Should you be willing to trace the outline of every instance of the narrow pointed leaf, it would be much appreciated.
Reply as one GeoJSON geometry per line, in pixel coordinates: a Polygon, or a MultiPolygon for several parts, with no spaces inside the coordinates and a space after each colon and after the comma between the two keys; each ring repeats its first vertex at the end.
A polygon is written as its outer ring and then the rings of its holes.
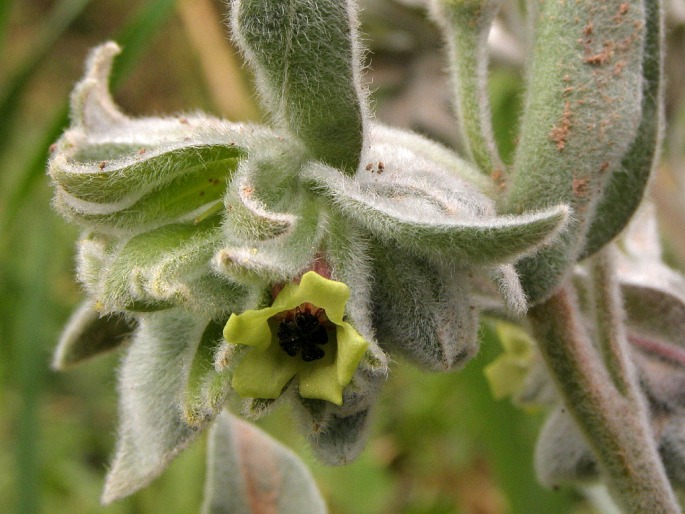
{"type": "Polygon", "coordinates": [[[63,370],[102,353],[118,348],[127,343],[135,327],[135,323],[118,314],[106,315],[102,316],[94,307],[90,299],[81,304],[71,317],[63,331],[54,354],[52,367],[58,370],[63,370]]]}
{"type": "Polygon", "coordinates": [[[210,322],[204,331],[191,367],[188,382],[183,404],[183,413],[184,419],[189,425],[200,427],[217,416],[222,409],[230,389],[230,377],[227,370],[217,371],[214,364],[216,351],[223,345],[223,323],[210,322]]]}
{"type": "Polygon", "coordinates": [[[384,185],[364,184],[350,180],[335,170],[316,164],[307,167],[305,176],[317,189],[330,198],[341,212],[363,225],[377,236],[419,253],[447,256],[485,265],[515,259],[534,250],[556,236],[567,221],[569,212],[568,207],[560,206],[536,213],[519,216],[496,216],[474,211],[474,205],[479,205],[482,196],[466,187],[462,198],[458,197],[447,203],[441,198],[426,191],[413,192],[404,187],[395,190],[384,185]]]}
{"type": "Polygon", "coordinates": [[[120,422],[117,446],[114,459],[108,474],[101,501],[106,504],[129,495],[144,487],[161,473],[175,456],[192,442],[198,433],[197,427],[191,427],[182,419],[180,402],[183,397],[193,358],[207,322],[198,320],[179,309],[140,316],[140,324],[119,374],[120,406],[120,422]]]}
{"type": "Polygon", "coordinates": [[[488,59],[488,49],[487,40],[491,25],[503,0],[482,0],[470,1],[432,0],[430,4],[433,17],[441,28],[447,43],[454,99],[460,126],[469,153],[473,162],[477,164],[481,171],[488,176],[503,172],[504,168],[497,152],[491,124],[487,81],[488,59]]]}

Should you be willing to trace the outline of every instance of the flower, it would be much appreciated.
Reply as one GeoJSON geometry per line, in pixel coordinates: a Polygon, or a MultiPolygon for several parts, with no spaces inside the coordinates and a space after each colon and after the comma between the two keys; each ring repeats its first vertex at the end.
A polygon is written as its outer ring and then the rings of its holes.
{"type": "Polygon", "coordinates": [[[337,405],[342,405],[342,391],[349,384],[369,344],[350,324],[344,321],[345,307],[350,295],[349,287],[343,283],[327,279],[312,270],[303,275],[299,284],[288,283],[280,292],[270,307],[231,315],[224,329],[224,338],[230,343],[241,344],[253,347],[235,368],[231,386],[240,395],[245,397],[277,399],[293,377],[299,377],[299,394],[305,398],[326,400],[337,405]],[[324,340],[320,343],[312,341],[316,337],[324,340]]]}

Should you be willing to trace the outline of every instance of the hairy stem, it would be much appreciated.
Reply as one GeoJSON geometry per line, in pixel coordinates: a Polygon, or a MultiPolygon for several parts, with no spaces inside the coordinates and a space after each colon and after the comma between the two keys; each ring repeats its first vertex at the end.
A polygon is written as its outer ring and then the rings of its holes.
{"type": "MultiPolygon", "coordinates": [[[[573,289],[566,285],[548,300],[532,308],[528,314],[542,354],[555,380],[566,405],[595,453],[611,493],[626,514],[663,513],[677,513],[681,512],[662,465],[648,424],[644,405],[639,399],[634,380],[624,380],[624,385],[629,392],[624,395],[616,386],[583,325],[573,289]]],[[[625,346],[615,345],[612,350],[624,356],[625,346]]]]}

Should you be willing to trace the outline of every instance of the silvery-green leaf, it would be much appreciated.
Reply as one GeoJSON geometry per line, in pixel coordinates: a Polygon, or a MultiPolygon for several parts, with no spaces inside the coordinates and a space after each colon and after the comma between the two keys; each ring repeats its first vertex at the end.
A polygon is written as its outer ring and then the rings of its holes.
{"type": "MultiPolygon", "coordinates": [[[[386,179],[376,181],[360,179],[352,180],[336,170],[318,163],[311,163],[303,171],[303,176],[316,190],[329,197],[339,211],[366,228],[379,238],[393,241],[400,246],[417,253],[463,260],[484,265],[513,260],[534,251],[555,237],[568,220],[569,210],[563,205],[539,212],[518,216],[495,216],[490,200],[467,183],[446,174],[440,177],[449,182],[440,189],[422,182],[419,173],[411,173],[417,177],[414,184],[386,179]]],[[[385,165],[389,177],[393,167],[385,165]]],[[[397,175],[402,170],[393,170],[397,175]]]]}
{"type": "Polygon", "coordinates": [[[208,450],[207,476],[205,483],[205,497],[202,509],[203,514],[255,514],[259,513],[282,514],[325,514],[328,510],[311,474],[297,455],[253,425],[240,420],[224,411],[211,429],[208,450]]]}
{"type": "MultiPolygon", "coordinates": [[[[242,241],[230,232],[224,246],[215,256],[215,266],[218,271],[239,279],[275,282],[281,282],[293,279],[308,269],[320,249],[322,240],[326,234],[327,222],[327,214],[307,191],[299,191],[291,203],[298,208],[290,215],[292,219],[287,232],[265,240],[257,239],[242,241]]],[[[229,220],[224,229],[227,233],[234,220],[229,220]]]]}
{"type": "Polygon", "coordinates": [[[487,82],[488,58],[488,46],[487,41],[491,25],[503,0],[452,1],[448,0],[432,0],[429,4],[434,19],[441,28],[446,40],[456,109],[460,126],[468,152],[473,160],[485,174],[503,171],[503,165],[499,159],[492,131],[487,82]]]}
{"type": "Polygon", "coordinates": [[[356,13],[352,2],[336,0],[291,0],[280,2],[261,0],[237,0],[232,3],[231,22],[233,37],[254,70],[261,99],[277,126],[289,129],[302,141],[313,157],[352,173],[357,167],[362,149],[365,93],[360,88],[360,58],[356,32],[356,13]]]}
{"type": "Polygon", "coordinates": [[[192,173],[182,175],[161,187],[142,196],[129,205],[124,203],[108,204],[98,204],[77,200],[58,188],[55,194],[54,204],[63,216],[75,223],[105,233],[125,236],[153,229],[173,222],[192,222],[214,206],[219,206],[226,189],[226,181],[236,160],[204,163],[192,173]]]}
{"type": "Polygon", "coordinates": [[[523,291],[518,275],[514,266],[509,264],[503,264],[491,269],[489,273],[491,277],[496,283],[508,313],[513,316],[518,317],[523,316],[527,309],[527,300],[523,291]]]}
{"type": "Polygon", "coordinates": [[[200,427],[215,417],[222,409],[230,390],[230,378],[227,370],[217,371],[214,365],[215,356],[218,349],[223,345],[223,329],[224,323],[210,322],[204,330],[190,369],[188,384],[183,403],[183,418],[189,425],[200,427]]]}
{"type": "Polygon", "coordinates": [[[302,164],[301,150],[297,145],[283,144],[274,144],[264,140],[264,147],[257,150],[246,160],[242,162],[230,184],[225,200],[226,209],[228,213],[225,222],[225,229],[230,238],[248,242],[271,239],[287,233],[297,221],[297,214],[292,214],[302,207],[301,203],[311,198],[304,198],[296,180],[297,173],[302,164]]]}
{"type": "Polygon", "coordinates": [[[462,367],[478,351],[478,311],[470,293],[470,269],[458,270],[432,263],[426,259],[407,255],[392,244],[385,245],[373,244],[373,263],[375,279],[372,284],[372,296],[375,331],[379,342],[386,351],[399,353],[424,368],[439,371],[462,367]]]}
{"type": "Polygon", "coordinates": [[[115,159],[125,156],[132,156],[144,149],[146,151],[167,145],[187,146],[188,139],[207,139],[211,144],[246,147],[253,136],[272,132],[265,128],[226,122],[213,117],[192,115],[164,118],[130,118],[122,113],[111,97],[108,84],[114,57],[121,51],[117,44],[109,42],[93,49],[87,62],[84,77],[75,87],[71,99],[71,113],[72,125],[56,144],[55,154],[65,153],[73,158],[76,162],[115,159]]]}
{"type": "Polygon", "coordinates": [[[242,148],[185,137],[178,141],[173,141],[148,149],[142,147],[112,159],[100,147],[90,160],[80,153],[71,156],[67,151],[57,152],[50,162],[49,173],[54,182],[73,205],[86,213],[101,213],[106,210],[123,209],[132,205],[150,192],[157,190],[184,176],[195,176],[211,167],[223,176],[222,169],[229,171],[235,169],[237,162],[245,153],[242,148]]]}
{"type": "Polygon", "coordinates": [[[662,136],[664,119],[663,104],[663,9],[659,0],[646,0],[645,4],[646,14],[646,32],[642,71],[643,75],[642,96],[642,118],[635,138],[622,160],[619,168],[612,175],[598,206],[588,233],[581,259],[592,254],[617,235],[626,225],[642,200],[647,183],[658,158],[662,136]]]}
{"type": "Polygon", "coordinates": [[[423,180],[438,188],[452,185],[452,181],[445,182],[445,178],[439,170],[472,184],[477,190],[491,197],[496,193],[495,184],[479,170],[452,150],[421,135],[405,130],[371,122],[369,126],[369,145],[364,151],[360,168],[373,173],[367,178],[381,178],[387,169],[386,161],[393,161],[393,167],[401,172],[393,176],[393,180],[412,180],[416,172],[421,174],[423,180]],[[378,169],[379,163],[383,164],[383,170],[378,169]],[[402,170],[412,170],[411,172],[401,173],[402,170]],[[365,169],[370,164],[371,170],[365,169]]]}
{"type": "Polygon", "coordinates": [[[119,372],[120,422],[116,452],[107,477],[101,501],[106,504],[129,495],[144,487],[161,473],[175,456],[192,442],[198,433],[197,427],[190,427],[182,418],[181,405],[194,355],[208,321],[202,320],[178,308],[158,313],[140,315],[138,328],[119,372]]]}
{"type": "Polygon", "coordinates": [[[584,245],[584,239],[598,202],[613,173],[618,173],[621,161],[635,138],[642,116],[642,73],[645,15],[643,1],[614,0],[601,2],[583,0],[571,2],[539,1],[536,36],[529,73],[527,95],[507,203],[508,212],[523,213],[563,203],[573,208],[573,218],[567,229],[553,245],[521,261],[517,266],[529,301],[535,303],[548,297],[568,274],[584,245]]]}
{"type": "Polygon", "coordinates": [[[535,469],[539,481],[546,487],[554,487],[571,482],[585,482],[597,479],[599,475],[598,467],[594,456],[579,429],[568,412],[563,408],[559,407],[548,418],[539,435],[535,451],[535,469]]]}
{"type": "Polygon", "coordinates": [[[63,370],[99,354],[118,348],[128,341],[135,327],[135,323],[120,314],[102,315],[94,308],[92,300],[85,300],[72,315],[62,333],[54,354],[52,366],[58,370],[63,370]]]}
{"type": "MultiPolygon", "coordinates": [[[[173,224],[135,236],[114,249],[100,278],[100,298],[106,310],[136,310],[137,305],[161,303],[169,305],[197,303],[195,286],[199,277],[211,272],[210,262],[222,239],[222,231],[215,216],[198,224],[173,224]]],[[[223,300],[228,309],[239,301],[243,294],[242,288],[235,284],[226,283],[224,289],[229,295],[223,300]]],[[[226,282],[227,279],[214,276],[216,282],[226,282]]]]}
{"type": "Polygon", "coordinates": [[[329,269],[332,278],[346,284],[350,290],[350,296],[346,306],[346,312],[347,320],[364,339],[370,343],[368,354],[377,355],[377,359],[383,359],[382,352],[375,341],[375,333],[372,325],[370,292],[373,279],[373,271],[369,257],[369,234],[360,227],[346,219],[337,212],[327,212],[326,234],[321,250],[324,263],[329,269]]]}

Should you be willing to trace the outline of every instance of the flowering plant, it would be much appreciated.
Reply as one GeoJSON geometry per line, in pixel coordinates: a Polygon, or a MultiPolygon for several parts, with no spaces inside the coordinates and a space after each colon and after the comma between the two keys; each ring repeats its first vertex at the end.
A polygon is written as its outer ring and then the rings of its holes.
{"type": "MultiPolygon", "coordinates": [[[[58,347],[54,366],[62,368],[130,340],[119,377],[121,420],[118,445],[102,499],[106,503],[128,495],[149,483],[206,426],[213,423],[205,511],[218,513],[228,508],[223,490],[237,490],[235,432],[253,430],[223,410],[230,400],[242,402],[242,415],[254,420],[284,398],[289,399],[316,454],[328,463],[348,463],[363,449],[369,418],[393,357],[401,356],[427,370],[459,369],[477,352],[480,311],[517,319],[525,313],[561,397],[595,453],[604,478],[618,502],[636,512],[673,512],[676,504],[646,420],[646,410],[625,345],[621,294],[603,248],[625,227],[640,201],[660,142],[661,10],[657,0],[622,2],[540,2],[530,14],[536,26],[521,133],[514,163],[508,168],[498,155],[492,135],[485,87],[484,41],[501,2],[497,0],[429,2],[450,49],[455,100],[466,145],[466,159],[417,134],[384,126],[372,118],[362,77],[355,2],[339,0],[233,0],[230,15],[232,36],[252,69],[270,126],[233,123],[203,115],[133,119],[123,114],[110,97],[107,83],[117,45],[109,42],[95,49],[72,96],[72,126],[58,141],[49,163],[57,211],[85,230],[79,245],[77,274],[88,298],[68,324],[58,347]],[[574,298],[573,269],[586,256],[593,262],[592,308],[581,308],[574,298]],[[611,403],[630,414],[629,431],[618,426],[619,411],[605,409],[611,403]],[[614,383],[595,403],[590,391],[602,390],[604,380],[614,383]],[[635,484],[646,479],[651,485],[637,490],[635,484]]],[[[278,464],[308,478],[288,452],[270,442],[263,442],[278,464]]],[[[306,495],[278,512],[324,507],[315,490],[305,485],[306,495]]]]}

